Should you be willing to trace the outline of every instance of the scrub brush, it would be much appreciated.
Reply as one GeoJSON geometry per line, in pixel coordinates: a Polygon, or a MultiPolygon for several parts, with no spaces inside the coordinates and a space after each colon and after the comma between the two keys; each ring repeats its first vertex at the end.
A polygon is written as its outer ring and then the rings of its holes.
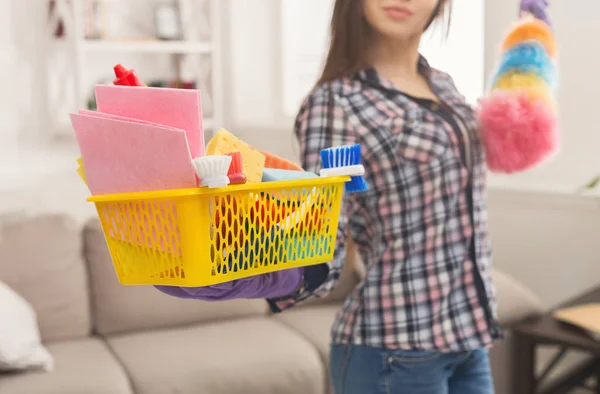
{"type": "Polygon", "coordinates": [[[225,155],[213,155],[209,156],[204,156],[193,159],[192,164],[198,177],[200,180],[200,186],[207,186],[210,188],[224,187],[229,185],[230,181],[227,175],[232,161],[232,157],[225,155]]]}
{"type": "Polygon", "coordinates": [[[340,176],[351,176],[351,180],[345,183],[345,191],[349,193],[361,192],[368,189],[367,185],[362,176],[365,171],[364,167],[360,163],[360,158],[361,154],[360,143],[348,146],[334,147],[321,150],[322,169],[320,171],[321,177],[340,176]]]}

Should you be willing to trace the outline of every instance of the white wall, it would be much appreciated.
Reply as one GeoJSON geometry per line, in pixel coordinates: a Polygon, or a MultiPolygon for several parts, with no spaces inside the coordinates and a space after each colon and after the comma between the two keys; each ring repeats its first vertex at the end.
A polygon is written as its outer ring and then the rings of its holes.
{"type": "Polygon", "coordinates": [[[280,78],[278,48],[278,27],[277,18],[279,14],[278,0],[225,0],[227,5],[225,9],[229,31],[225,35],[224,40],[229,42],[229,59],[224,58],[230,69],[227,94],[230,103],[228,125],[234,131],[242,132],[246,129],[268,130],[292,130],[290,120],[280,115],[282,104],[280,100],[280,78]]]}
{"type": "Polygon", "coordinates": [[[485,58],[485,0],[453,0],[451,13],[452,17],[449,29],[444,24],[436,23],[426,33],[421,40],[420,51],[427,59],[431,66],[443,70],[451,75],[457,87],[465,97],[470,104],[475,104],[484,92],[485,78],[484,62],[485,58]],[[469,59],[467,64],[464,60],[469,59]]]}
{"type": "MultiPolygon", "coordinates": [[[[11,73],[13,69],[13,58],[14,54],[11,27],[8,21],[11,11],[11,4],[8,2],[0,2],[0,32],[0,78],[4,81],[10,81],[11,73]]],[[[0,118],[2,121],[0,127],[0,155],[4,155],[8,150],[8,146],[13,144],[12,139],[14,136],[14,126],[17,122],[16,115],[13,110],[10,96],[7,94],[0,94],[0,118]]]]}
{"type": "Polygon", "coordinates": [[[0,24],[2,31],[0,35],[0,77],[3,81],[2,92],[0,96],[1,111],[0,134],[0,152],[4,155],[10,153],[14,154],[14,147],[18,136],[29,134],[31,130],[38,128],[39,119],[33,111],[36,101],[36,95],[40,78],[39,67],[31,60],[34,53],[39,50],[39,31],[43,28],[42,21],[43,15],[38,7],[33,7],[29,11],[27,6],[32,4],[32,0],[23,0],[20,4],[15,0],[5,0],[0,2],[0,24]],[[17,19],[28,23],[16,23],[17,19]]]}

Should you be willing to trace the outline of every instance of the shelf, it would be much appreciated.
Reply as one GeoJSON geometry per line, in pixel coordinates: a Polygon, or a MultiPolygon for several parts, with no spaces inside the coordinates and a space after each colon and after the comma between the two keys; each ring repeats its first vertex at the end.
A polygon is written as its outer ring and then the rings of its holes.
{"type": "Polygon", "coordinates": [[[153,53],[174,54],[181,53],[196,54],[211,53],[212,47],[211,42],[195,41],[165,41],[153,40],[131,41],[92,40],[83,40],[82,48],[86,51],[93,52],[122,52],[153,53]]]}

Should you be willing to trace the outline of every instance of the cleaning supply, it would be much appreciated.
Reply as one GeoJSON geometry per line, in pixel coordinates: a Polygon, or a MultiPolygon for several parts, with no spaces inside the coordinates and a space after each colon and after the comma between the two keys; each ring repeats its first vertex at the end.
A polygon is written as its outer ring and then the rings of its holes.
{"type": "Polygon", "coordinates": [[[533,74],[542,79],[552,88],[556,88],[558,83],[557,71],[554,60],[547,53],[544,46],[535,41],[526,41],[507,50],[502,57],[497,68],[496,74],[492,81],[491,85],[494,86],[499,78],[507,74],[533,74]]]}
{"type": "Polygon", "coordinates": [[[114,66],[114,70],[116,78],[113,82],[114,85],[129,86],[146,86],[140,79],[136,72],[132,69],[130,70],[126,69],[122,64],[118,64],[114,66]]]}
{"type": "Polygon", "coordinates": [[[125,86],[97,85],[95,89],[98,112],[113,115],[140,120],[184,130],[192,157],[199,157],[205,155],[204,142],[204,134],[202,126],[201,98],[198,90],[191,90],[147,87],[141,90],[137,87],[125,86]]]}
{"type": "Polygon", "coordinates": [[[231,164],[227,175],[231,184],[245,184],[247,181],[247,179],[243,172],[243,160],[241,152],[237,151],[226,154],[232,157],[231,164]]]}
{"type": "Polygon", "coordinates": [[[364,173],[364,167],[360,164],[361,156],[360,144],[328,148],[321,151],[322,168],[319,174],[324,177],[333,176],[351,176],[351,180],[346,183],[345,188],[346,192],[351,193],[366,191],[368,187],[362,176],[364,173]]]}
{"type": "Polygon", "coordinates": [[[252,148],[247,144],[236,137],[227,130],[220,129],[209,142],[206,147],[206,155],[221,155],[237,151],[241,152],[243,164],[243,172],[247,179],[247,183],[257,183],[261,182],[265,161],[265,155],[252,148]]]}
{"type": "Polygon", "coordinates": [[[176,131],[180,131],[180,129],[175,128],[162,125],[142,120],[129,118],[121,116],[114,115],[103,113],[97,111],[85,110],[80,110],[77,112],[81,115],[103,118],[109,119],[118,120],[130,123],[135,123],[153,126],[161,128],[174,130],[176,131]]]}
{"type": "Polygon", "coordinates": [[[168,89],[138,88],[131,86],[96,86],[99,111],[82,111],[71,116],[81,154],[78,171],[93,193],[87,200],[95,204],[115,270],[121,285],[171,285],[193,287],[227,283],[264,274],[326,262],[332,259],[346,177],[318,177],[314,174],[294,174],[293,178],[303,178],[280,182],[261,182],[266,159],[264,154],[222,129],[204,152],[204,144],[195,145],[201,125],[198,92],[168,89]],[[253,184],[227,186],[234,178],[242,182],[245,175],[253,184]],[[198,154],[191,154],[192,145],[198,154]],[[209,187],[197,187],[198,183],[209,187]]]}
{"type": "Polygon", "coordinates": [[[200,180],[200,186],[207,186],[210,188],[226,187],[230,182],[228,175],[227,175],[232,161],[232,157],[227,155],[212,155],[210,156],[206,156],[195,158],[192,162],[197,175],[200,180]]]}
{"type": "Polygon", "coordinates": [[[255,202],[248,211],[248,217],[251,223],[260,223],[261,229],[264,231],[269,230],[274,226],[281,223],[288,215],[292,214],[299,204],[295,204],[289,201],[285,201],[275,198],[270,195],[262,195],[257,197],[255,202]]]}
{"type": "Polygon", "coordinates": [[[277,169],[297,171],[305,171],[302,167],[297,164],[285,159],[273,154],[260,150],[252,148],[262,153],[266,157],[265,164],[265,168],[277,169]]]}
{"type": "Polygon", "coordinates": [[[140,192],[192,188],[196,187],[196,181],[184,130],[175,129],[78,114],[71,114],[71,119],[85,168],[86,181],[93,195],[140,192]]]}
{"type": "Polygon", "coordinates": [[[517,45],[526,42],[537,42],[544,46],[546,51],[550,57],[557,58],[558,54],[558,46],[553,33],[549,25],[540,20],[534,18],[528,14],[524,14],[514,27],[508,32],[503,41],[501,46],[503,51],[507,51],[517,45]]]}
{"type": "Polygon", "coordinates": [[[532,72],[521,73],[521,72],[512,71],[499,76],[495,81],[493,87],[495,90],[516,93],[521,92],[527,95],[530,100],[535,101],[544,101],[548,106],[553,108],[556,112],[557,103],[550,91],[550,88],[547,82],[542,78],[532,72]]]}
{"type": "Polygon", "coordinates": [[[80,110],[77,112],[81,115],[110,119],[122,121],[130,123],[134,123],[164,128],[175,130],[182,130],[180,129],[160,124],[143,120],[137,119],[121,116],[104,113],[98,111],[86,110],[80,110]]]}
{"type": "Polygon", "coordinates": [[[268,182],[290,180],[307,179],[318,178],[318,175],[313,173],[304,171],[288,170],[268,168],[263,169],[262,182],[268,182]]]}
{"type": "Polygon", "coordinates": [[[521,19],[508,33],[502,43],[503,54],[491,83],[491,89],[487,96],[480,101],[479,120],[481,137],[486,153],[486,158],[489,169],[494,172],[510,174],[527,170],[549,159],[560,150],[560,138],[558,124],[558,108],[555,91],[558,86],[557,55],[557,44],[546,13],[548,2],[544,0],[521,0],[521,19]]]}
{"type": "Polygon", "coordinates": [[[528,15],[528,14],[550,26],[551,26],[551,22],[548,16],[547,9],[551,0],[521,0],[520,9],[520,16],[522,17],[528,15]]]}

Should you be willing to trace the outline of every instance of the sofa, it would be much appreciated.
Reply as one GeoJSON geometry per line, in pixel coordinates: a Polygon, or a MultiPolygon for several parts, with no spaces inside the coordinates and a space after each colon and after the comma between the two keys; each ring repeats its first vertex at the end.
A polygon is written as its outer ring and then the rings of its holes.
{"type": "MultiPolygon", "coordinates": [[[[272,316],[263,300],[243,300],[215,303],[176,299],[163,295],[151,287],[120,285],[117,281],[99,223],[93,219],[82,228],[67,216],[54,214],[32,217],[14,217],[0,220],[0,279],[25,298],[35,308],[43,342],[56,361],[53,372],[7,373],[0,375],[0,394],[239,394],[268,394],[272,393],[323,394],[332,392],[327,370],[330,326],[346,295],[360,279],[363,271],[352,244],[340,283],[328,299],[309,302],[293,310],[272,316]]],[[[492,349],[491,356],[498,394],[508,394],[512,383],[511,364],[516,354],[510,334],[510,324],[541,312],[540,303],[532,293],[498,270],[494,274],[499,294],[501,323],[507,327],[507,338],[492,349]]]]}

